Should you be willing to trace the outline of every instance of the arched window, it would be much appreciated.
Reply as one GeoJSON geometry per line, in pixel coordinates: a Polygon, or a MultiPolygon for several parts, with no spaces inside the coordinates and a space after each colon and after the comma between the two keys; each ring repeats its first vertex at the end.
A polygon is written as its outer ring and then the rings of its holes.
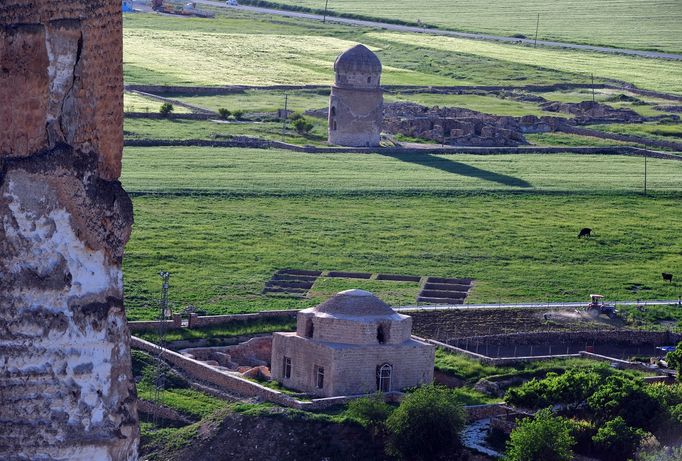
{"type": "Polygon", "coordinates": [[[379,325],[377,328],[377,341],[380,343],[378,344],[383,344],[385,341],[385,334],[383,325],[379,325]]]}
{"type": "Polygon", "coordinates": [[[392,365],[385,363],[380,366],[377,366],[377,370],[376,372],[377,378],[377,390],[383,392],[391,392],[391,387],[392,365]]]}
{"type": "Polygon", "coordinates": [[[314,332],[314,325],[312,319],[308,319],[306,323],[306,330],[305,334],[307,338],[313,338],[314,332]]]}
{"type": "Polygon", "coordinates": [[[331,116],[335,116],[336,114],[335,106],[332,106],[331,109],[331,116]]]}

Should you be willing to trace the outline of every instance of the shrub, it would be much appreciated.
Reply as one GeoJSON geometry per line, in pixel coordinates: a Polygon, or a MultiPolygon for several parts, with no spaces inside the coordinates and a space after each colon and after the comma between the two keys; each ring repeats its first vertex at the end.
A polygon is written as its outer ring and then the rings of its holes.
{"type": "Polygon", "coordinates": [[[303,115],[302,114],[297,112],[294,112],[289,115],[289,119],[293,121],[303,119],[303,115]]]}
{"type": "Polygon", "coordinates": [[[245,112],[242,110],[236,110],[232,112],[233,117],[237,120],[242,120],[245,112]]]}
{"type": "Polygon", "coordinates": [[[561,375],[551,372],[542,380],[533,379],[518,387],[509,389],[505,398],[507,402],[517,406],[529,408],[538,408],[547,406],[557,403],[575,408],[586,402],[603,380],[605,371],[601,369],[594,368],[586,370],[580,369],[568,370],[561,375]]]}
{"type": "Polygon", "coordinates": [[[174,106],[170,103],[165,102],[167,103],[163,103],[160,107],[159,112],[162,116],[166,116],[173,112],[174,110],[174,106]]]}
{"type": "Polygon", "coordinates": [[[376,431],[380,431],[384,426],[387,419],[393,411],[392,407],[384,401],[383,395],[380,392],[372,396],[356,399],[349,402],[347,406],[347,415],[361,424],[376,431]]]}
{"type": "Polygon", "coordinates": [[[219,115],[222,120],[227,120],[231,114],[231,113],[232,112],[225,108],[219,108],[218,111],[219,115]]]}
{"type": "Polygon", "coordinates": [[[506,460],[511,461],[568,461],[573,459],[572,447],[577,443],[571,434],[571,425],[566,419],[554,416],[550,409],[544,409],[537,412],[534,417],[522,420],[512,432],[507,445],[506,460]]]}
{"type": "Polygon", "coordinates": [[[447,388],[433,385],[428,385],[420,388],[405,397],[400,405],[388,418],[386,424],[389,435],[387,449],[388,453],[401,459],[418,461],[425,460],[451,459],[461,448],[460,433],[464,426],[466,418],[464,408],[454,393],[447,388]]]}
{"type": "Polygon", "coordinates": [[[624,460],[632,456],[640,444],[641,441],[647,434],[643,429],[629,427],[623,418],[619,416],[607,422],[599,428],[596,434],[593,438],[595,448],[609,459],[620,460],[624,460]]]}
{"type": "Polygon", "coordinates": [[[312,129],[314,125],[310,122],[304,118],[299,118],[294,121],[293,124],[294,127],[297,132],[302,135],[309,133],[312,129]]]}

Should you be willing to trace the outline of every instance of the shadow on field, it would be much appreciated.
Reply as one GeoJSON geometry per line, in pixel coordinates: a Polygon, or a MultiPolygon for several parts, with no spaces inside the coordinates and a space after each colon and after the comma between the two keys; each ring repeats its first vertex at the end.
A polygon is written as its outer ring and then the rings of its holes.
{"type": "Polygon", "coordinates": [[[501,174],[482,169],[469,165],[451,160],[449,158],[439,157],[428,153],[412,154],[399,154],[380,153],[383,155],[405,162],[412,163],[441,170],[445,172],[476,178],[493,182],[512,187],[530,188],[533,186],[526,181],[512,176],[501,174]]]}

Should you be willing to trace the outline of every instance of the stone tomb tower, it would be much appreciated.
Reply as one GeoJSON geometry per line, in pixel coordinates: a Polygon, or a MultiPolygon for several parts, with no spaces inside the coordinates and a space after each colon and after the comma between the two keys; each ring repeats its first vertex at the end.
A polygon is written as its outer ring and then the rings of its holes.
{"type": "Polygon", "coordinates": [[[379,146],[381,129],[383,118],[383,98],[380,82],[382,67],[378,57],[364,45],[359,44],[343,52],[336,60],[334,66],[336,77],[331,90],[328,119],[328,143],[337,145],[361,147],[379,146]]]}
{"type": "Polygon", "coordinates": [[[392,308],[371,293],[363,290],[347,290],[337,294],[318,306],[300,311],[297,318],[297,331],[293,333],[274,333],[273,338],[271,364],[272,377],[287,387],[315,395],[327,396],[367,394],[379,390],[384,392],[395,391],[431,382],[433,377],[435,347],[411,337],[412,318],[395,312],[392,308]]]}

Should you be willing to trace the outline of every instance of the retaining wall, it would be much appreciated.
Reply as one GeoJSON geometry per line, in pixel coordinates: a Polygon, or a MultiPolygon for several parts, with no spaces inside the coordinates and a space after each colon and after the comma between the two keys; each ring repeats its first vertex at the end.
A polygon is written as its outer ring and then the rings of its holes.
{"type": "MultiPolygon", "coordinates": [[[[235,324],[266,319],[276,319],[295,318],[298,310],[279,310],[277,311],[263,311],[255,313],[209,316],[197,316],[192,318],[191,327],[194,328],[235,324]]],[[[161,325],[162,321],[129,321],[128,326],[130,331],[141,331],[158,329],[161,325]]],[[[166,330],[182,328],[171,320],[165,320],[163,323],[166,330]]]]}

